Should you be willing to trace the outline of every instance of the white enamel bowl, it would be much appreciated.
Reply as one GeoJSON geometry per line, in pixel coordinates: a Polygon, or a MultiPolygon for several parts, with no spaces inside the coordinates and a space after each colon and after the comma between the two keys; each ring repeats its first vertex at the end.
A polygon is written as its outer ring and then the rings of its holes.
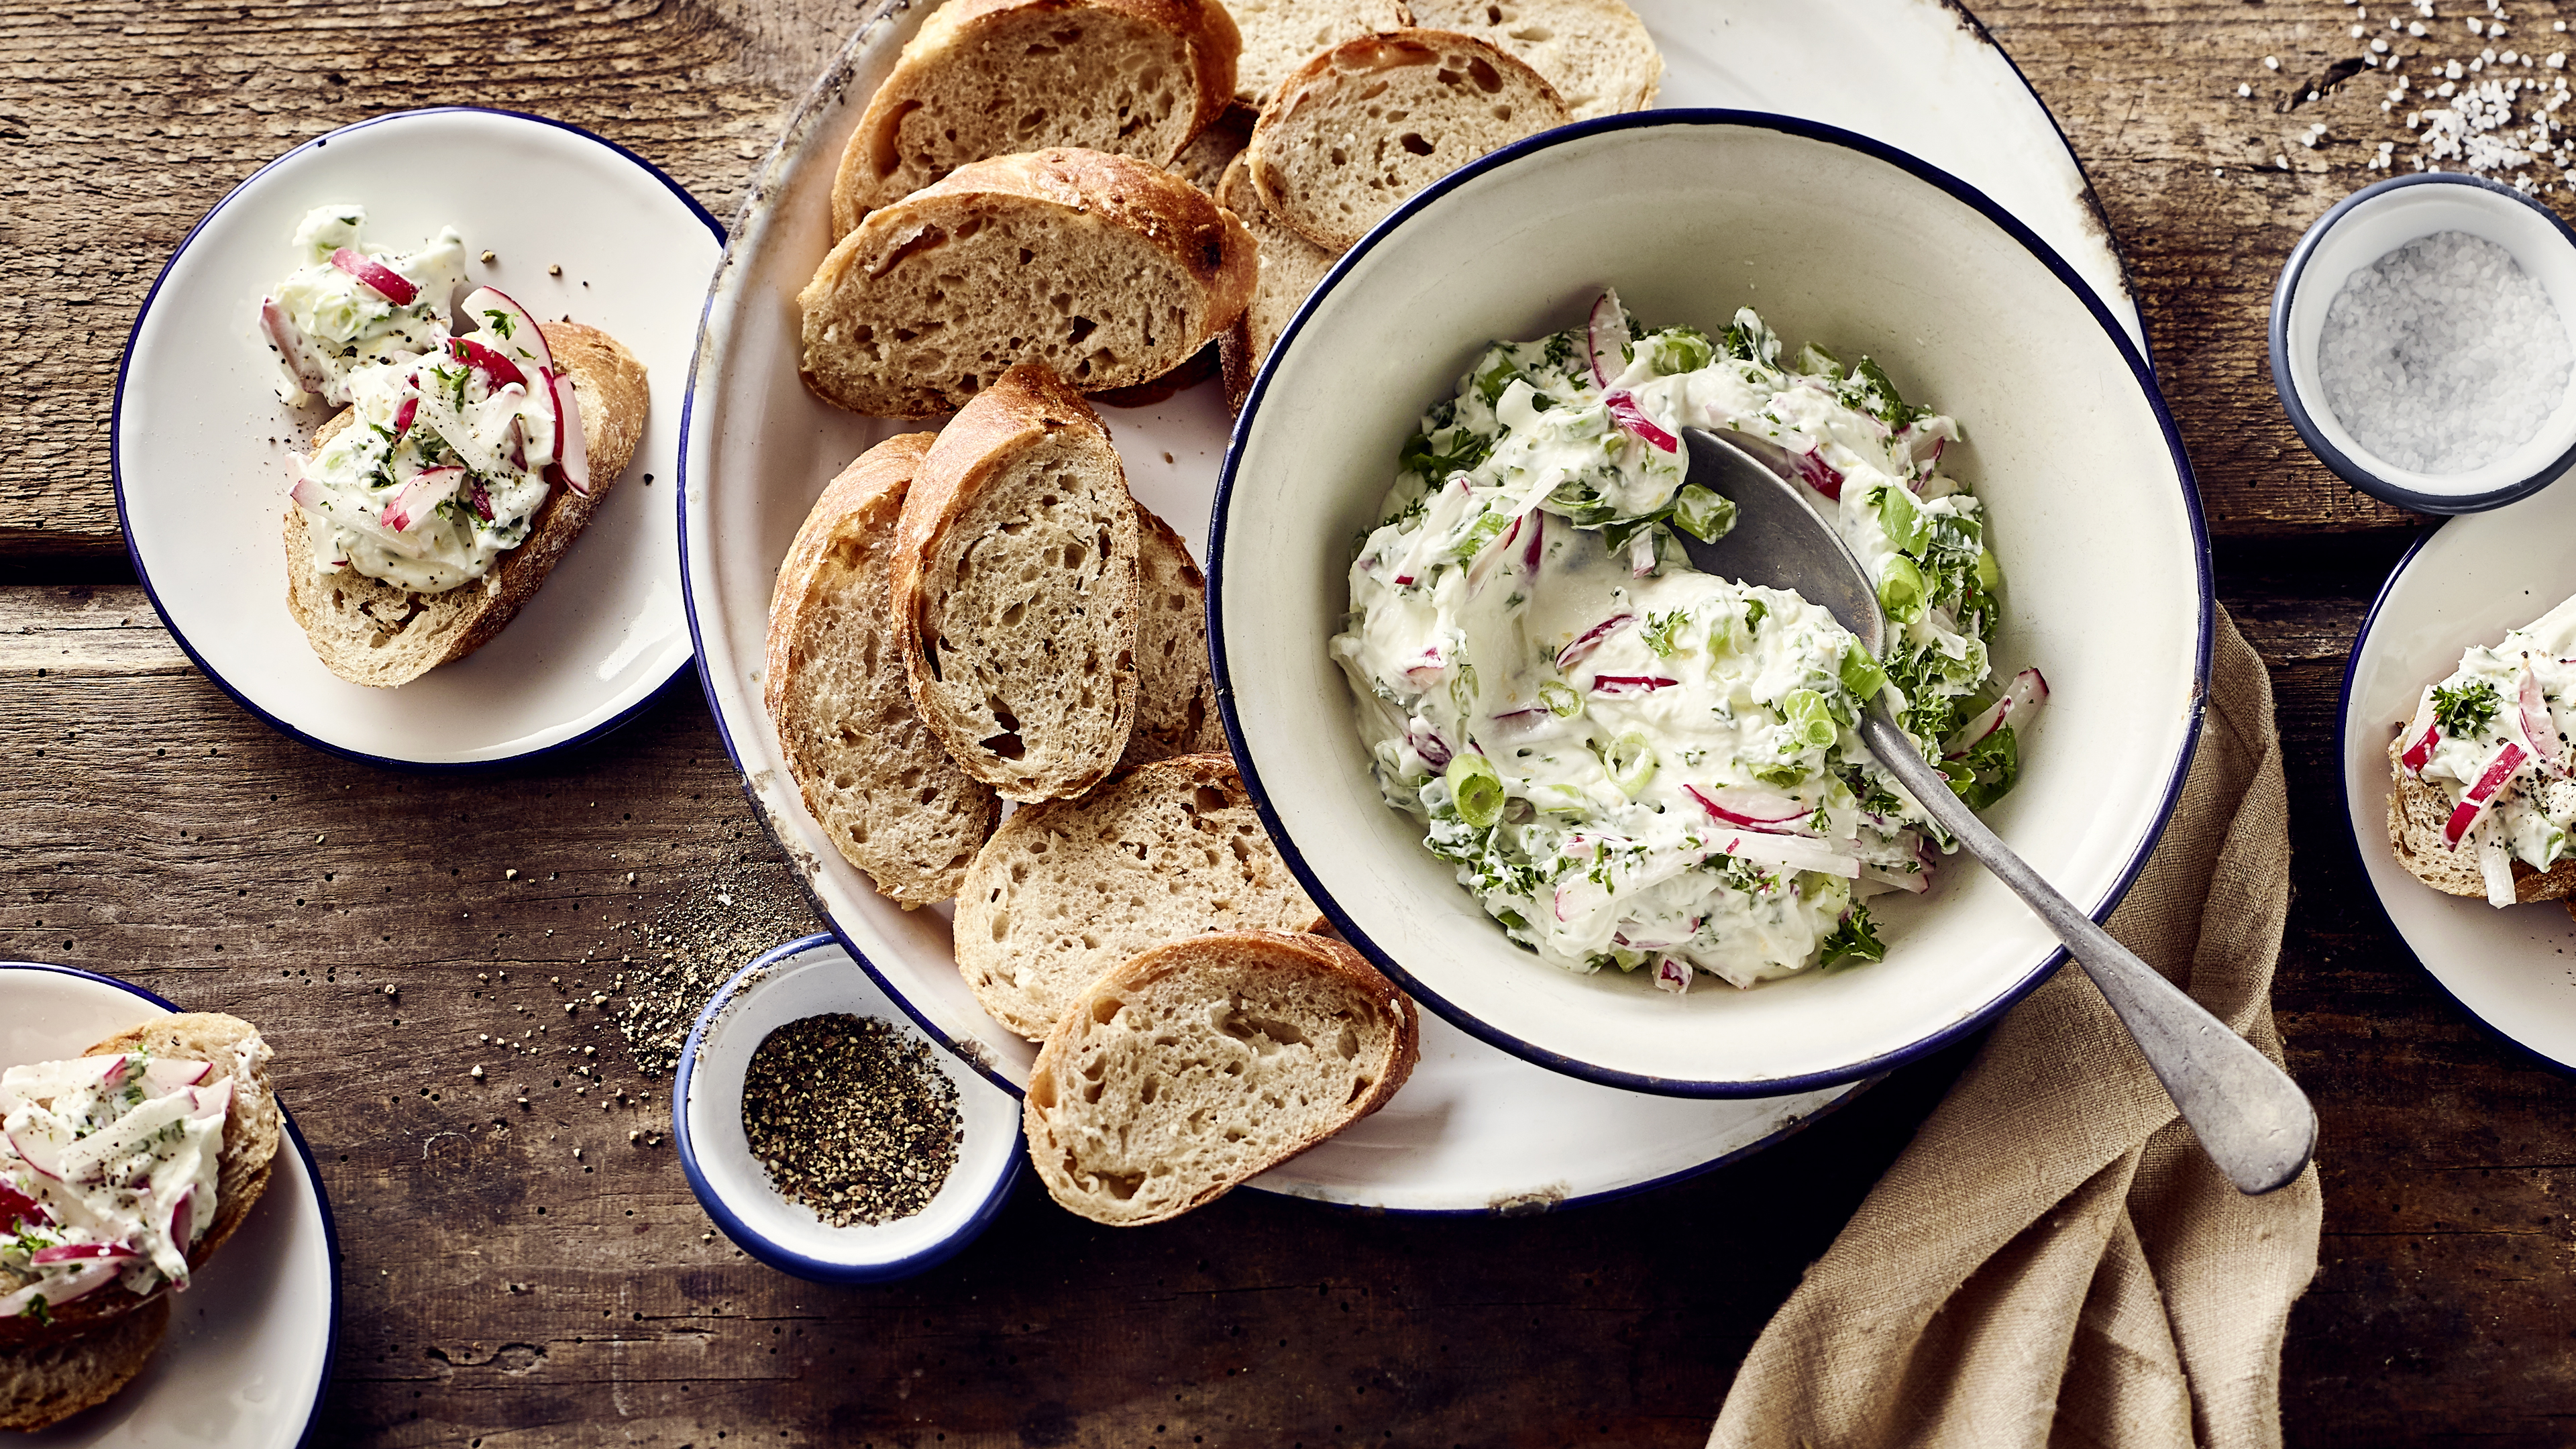
{"type": "Polygon", "coordinates": [[[2576,346],[2576,233],[2547,206],[2507,186],[2466,174],[2429,172],[2387,179],[2345,198],[2310,227],[2283,267],[2270,316],[2269,344],[2275,388],[2301,440],[2336,474],[2372,496],[2424,513],[2459,514],[2492,509],[2534,493],[2576,466],[2576,385],[2572,387],[2529,439],[2479,468],[2454,475],[2429,474],[2382,459],[2354,437],[2332,408],[2322,381],[2319,346],[2326,315],[2351,276],[2410,241],[2446,231],[2464,232],[2502,246],[2546,292],[2576,346]]]}
{"type": "Polygon", "coordinates": [[[2106,915],[2148,855],[2176,798],[2199,724],[2212,619],[2206,545],[2189,468],[2146,364],[2093,293],[2043,243],[1980,195],[1923,163],[1845,131],[1753,113],[1669,111],[1611,118],[1545,134],[1475,164],[1418,196],[1341,261],[1273,354],[1235,431],[1211,532],[1210,612],[1225,724],[1272,833],[1340,931],[1458,1027],[1541,1065],[1632,1090],[1711,1097],[1799,1092],[1880,1072],[1977,1026],[2035,984],[2061,956],[2056,940],[1998,881],[1955,857],[1930,897],[1880,908],[1889,958],[1854,971],[1803,976],[1739,992],[1708,984],[1677,999],[1634,977],[1565,974],[1516,949],[1377,793],[1327,641],[1342,624],[1350,539],[1373,524],[1402,440],[1491,338],[1529,338],[1575,323],[1606,283],[1642,318],[1722,330],[1738,304],[1755,305],[1785,339],[1878,358],[1908,397],[1959,417],[1970,440],[1952,466],[1984,498],[2007,581],[1997,664],[2045,669],[2053,696],[2025,749],[2021,786],[1988,816],[2006,840],[2075,901],[2106,915]]]}
{"type": "MultiPolygon", "coordinates": [[[[114,1397],[43,1432],[12,1439],[30,1449],[165,1449],[217,1445],[241,1449],[289,1449],[313,1440],[333,1363],[340,1306],[339,1254],[329,1209],[309,1151],[291,1117],[267,1187],[238,1232],[173,1301],[170,1324],[162,1345],[136,1378],[114,1397]]],[[[9,1009],[0,1022],[0,1068],[76,1055],[89,1044],[175,1009],[170,1002],[130,984],[76,969],[38,963],[0,962],[0,998],[9,1009]]]]}
{"type": "Polygon", "coordinates": [[[2576,557],[2566,545],[2576,526],[2576,490],[2550,489],[2498,510],[2450,520],[2421,540],[2392,573],[2357,636],[2346,674],[2339,723],[2344,805],[2351,838],[2373,890],[2392,925],[2438,985],[2480,1022],[2562,1072],[2576,1072],[2576,925],[2556,902],[2496,909],[2479,897],[2450,896],[2422,884],[2396,858],[2388,837],[2389,743],[2413,714],[2424,688],[2451,674],[2468,646],[2492,643],[2576,593],[2576,557]]]}
{"type": "Polygon", "coordinates": [[[927,1207],[910,1217],[873,1225],[831,1226],[779,1194],[749,1149],[741,1107],[748,1067],[755,1050],[777,1028],[810,1015],[842,1013],[885,1020],[907,1041],[928,1046],[930,1040],[829,935],[818,935],[772,949],[732,978],[703,1008],[684,1049],[674,1085],[675,1133],[686,1177],[705,1210],[738,1246],[774,1268],[816,1281],[850,1283],[884,1281],[922,1272],[958,1252],[983,1231],[1006,1203],[1023,1162],[1018,1099],[974,1073],[954,1054],[933,1048],[929,1057],[956,1087],[961,1139],[956,1164],[927,1207]]]}
{"type": "Polygon", "coordinates": [[[676,535],[680,419],[701,297],[724,241],[722,229],[678,186],[636,155],[577,128],[517,113],[455,107],[378,116],[301,144],[241,183],[180,243],[145,302],[121,367],[112,431],[112,466],[123,527],[137,572],[173,635],[210,678],[260,719],[316,747],[372,763],[422,769],[487,767],[577,745],[628,721],[691,662],[676,535]],[[410,248],[453,223],[467,242],[469,281],[497,286],[544,319],[570,316],[614,335],[646,365],[652,399],[638,450],[573,547],[504,630],[475,654],[395,689],[369,689],[331,675],[288,613],[281,527],[288,452],[301,448],[326,411],[287,409],[270,390],[275,364],[251,338],[256,301],[298,262],[290,241],[309,208],[348,201],[366,206],[368,241],[410,248]]]}

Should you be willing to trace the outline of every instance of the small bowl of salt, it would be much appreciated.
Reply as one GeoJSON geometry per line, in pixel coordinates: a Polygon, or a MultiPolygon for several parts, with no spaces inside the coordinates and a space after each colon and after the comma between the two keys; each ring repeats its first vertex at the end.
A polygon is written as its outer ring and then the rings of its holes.
{"type": "Polygon", "coordinates": [[[960,1251],[989,1225],[1010,1196],[1023,1162],[1018,1100],[930,1040],[834,938],[818,934],[763,954],[726,983],[702,1010],[683,1050],[673,1088],[675,1137],[688,1183],[713,1221],[739,1248],[773,1268],[810,1280],[839,1283],[883,1282],[922,1272],[960,1251]]]}
{"type": "Polygon", "coordinates": [[[2413,511],[2452,515],[2494,508],[2537,492],[2576,464],[2576,234],[2547,207],[2511,188],[2465,174],[2428,172],[2381,181],[2346,198],[2309,229],[2284,267],[2271,311],[2269,341],[2275,387],[2302,441],[2334,472],[2366,493],[2413,511]]]}

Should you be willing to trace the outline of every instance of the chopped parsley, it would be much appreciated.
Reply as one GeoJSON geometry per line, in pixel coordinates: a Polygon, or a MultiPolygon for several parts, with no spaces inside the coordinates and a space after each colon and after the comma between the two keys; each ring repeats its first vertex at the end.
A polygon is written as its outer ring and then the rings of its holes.
{"type": "Polygon", "coordinates": [[[2480,680],[2456,688],[2435,687],[2433,699],[2436,724],[2444,735],[2456,738],[2473,737],[2496,718],[2502,706],[2501,696],[2492,683],[2480,680]]]}

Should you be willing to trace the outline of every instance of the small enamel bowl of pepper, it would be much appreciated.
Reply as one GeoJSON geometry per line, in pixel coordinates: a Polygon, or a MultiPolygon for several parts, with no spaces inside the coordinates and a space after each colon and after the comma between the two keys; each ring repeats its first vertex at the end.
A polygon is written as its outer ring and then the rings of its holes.
{"type": "Polygon", "coordinates": [[[817,1282],[868,1283],[913,1276],[959,1252],[986,1228],[1007,1200],[1023,1164],[1019,1102],[931,1041],[832,937],[818,934],[764,953],[726,983],[700,1013],[682,1052],[674,1085],[675,1136],[689,1185],[715,1224],[744,1252],[778,1270],[817,1282]]]}

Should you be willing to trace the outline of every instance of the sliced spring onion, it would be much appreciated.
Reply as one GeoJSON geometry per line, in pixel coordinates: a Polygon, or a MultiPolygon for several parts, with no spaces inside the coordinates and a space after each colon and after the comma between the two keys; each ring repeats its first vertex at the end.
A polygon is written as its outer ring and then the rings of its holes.
{"type": "Polygon", "coordinates": [[[1470,752],[1457,754],[1450,762],[1444,775],[1460,815],[1471,827],[1482,829],[1490,827],[1500,819],[1505,801],[1505,793],[1497,772],[1482,756],[1470,752]]]}

